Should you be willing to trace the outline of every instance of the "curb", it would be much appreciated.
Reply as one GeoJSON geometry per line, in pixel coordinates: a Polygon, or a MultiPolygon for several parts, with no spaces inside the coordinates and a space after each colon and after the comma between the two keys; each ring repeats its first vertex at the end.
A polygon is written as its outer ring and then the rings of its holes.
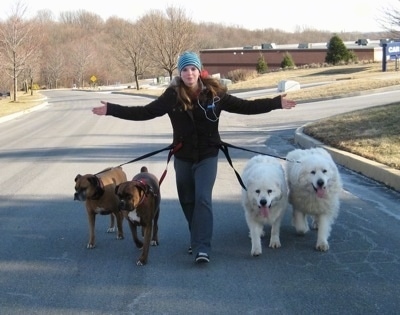
{"type": "Polygon", "coordinates": [[[336,163],[365,176],[381,183],[382,183],[390,188],[400,192],[400,171],[380,163],[373,161],[367,159],[348,152],[343,151],[327,146],[311,137],[303,133],[303,129],[307,124],[296,129],[294,139],[295,143],[306,149],[314,147],[321,147],[329,152],[336,163]]]}

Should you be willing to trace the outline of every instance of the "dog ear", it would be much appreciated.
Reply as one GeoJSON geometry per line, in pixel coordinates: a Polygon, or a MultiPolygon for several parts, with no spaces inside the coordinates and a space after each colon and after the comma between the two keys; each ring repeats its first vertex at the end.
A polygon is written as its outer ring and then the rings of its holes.
{"type": "Polygon", "coordinates": [[[87,178],[90,184],[92,184],[94,186],[99,186],[98,183],[99,183],[97,178],[95,176],[91,176],[87,178]]]}
{"type": "Polygon", "coordinates": [[[120,186],[121,185],[116,185],[115,188],[115,194],[118,194],[118,190],[120,186]]]}
{"type": "Polygon", "coordinates": [[[77,182],[78,179],[82,177],[83,176],[79,174],[75,177],[74,181],[77,182]]]}

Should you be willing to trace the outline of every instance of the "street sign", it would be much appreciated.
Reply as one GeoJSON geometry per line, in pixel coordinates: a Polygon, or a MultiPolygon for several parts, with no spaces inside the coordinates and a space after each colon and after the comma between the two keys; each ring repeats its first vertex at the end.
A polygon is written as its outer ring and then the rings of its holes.
{"type": "Polygon", "coordinates": [[[391,59],[397,59],[400,55],[400,42],[394,42],[390,43],[387,43],[386,50],[387,51],[386,53],[390,58],[391,59]]]}

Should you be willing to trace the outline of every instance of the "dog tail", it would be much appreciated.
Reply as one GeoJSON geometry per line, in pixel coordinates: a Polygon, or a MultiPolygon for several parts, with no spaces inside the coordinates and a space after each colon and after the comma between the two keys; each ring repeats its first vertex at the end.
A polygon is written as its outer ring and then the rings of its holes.
{"type": "Polygon", "coordinates": [[[146,166],[142,166],[140,172],[148,172],[148,170],[146,166]]]}

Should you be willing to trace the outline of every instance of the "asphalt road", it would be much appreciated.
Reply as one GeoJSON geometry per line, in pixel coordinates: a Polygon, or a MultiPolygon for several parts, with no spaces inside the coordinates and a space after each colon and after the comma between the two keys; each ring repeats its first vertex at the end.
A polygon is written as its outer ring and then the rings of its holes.
{"type": "MultiPolygon", "coordinates": [[[[131,239],[128,224],[124,222],[125,240],[116,240],[114,234],[107,234],[108,217],[98,217],[96,226],[97,246],[94,250],[85,249],[88,236],[87,220],[83,203],[73,200],[74,179],[77,174],[95,173],[109,166],[120,165],[144,154],[164,147],[171,142],[171,129],[167,116],[146,122],[133,122],[92,115],[90,110],[103,99],[122,104],[141,105],[150,101],[146,98],[113,94],[72,91],[45,91],[49,104],[41,109],[0,124],[0,160],[1,164],[0,189],[0,230],[2,237],[0,248],[0,314],[289,314],[398,314],[400,307],[400,257],[399,208],[400,194],[352,171],[339,167],[344,184],[339,217],[333,227],[330,241],[331,249],[325,253],[315,251],[316,232],[311,232],[303,237],[298,237],[290,223],[290,208],[285,217],[281,229],[281,249],[269,249],[265,243],[261,257],[250,257],[250,240],[240,200],[240,186],[232,169],[221,153],[214,195],[214,238],[210,264],[197,265],[186,251],[189,243],[189,233],[177,200],[174,177],[173,163],[169,163],[167,176],[161,186],[160,246],[150,248],[149,264],[141,267],[134,264],[139,254],[131,239]]],[[[235,145],[280,157],[296,147],[293,143],[295,129],[307,122],[351,110],[400,100],[400,92],[390,91],[380,94],[366,95],[345,99],[299,104],[295,109],[254,116],[223,114],[220,128],[223,140],[235,145]]],[[[145,160],[123,166],[129,178],[134,176],[143,164],[160,177],[167,165],[167,153],[163,152],[145,160]]],[[[240,172],[253,153],[231,148],[232,165],[240,172]]],[[[270,229],[266,227],[267,240],[270,229]]]]}

